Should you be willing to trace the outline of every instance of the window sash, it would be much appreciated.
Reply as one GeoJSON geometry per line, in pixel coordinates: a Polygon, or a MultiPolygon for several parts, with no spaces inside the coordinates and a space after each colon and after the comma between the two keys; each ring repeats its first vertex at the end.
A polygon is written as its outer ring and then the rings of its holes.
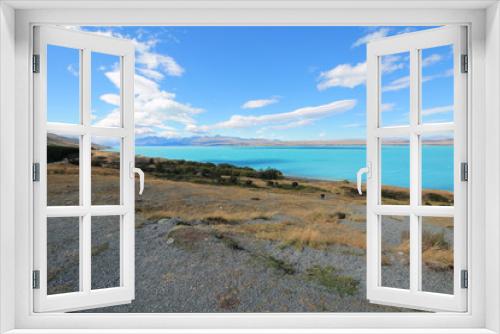
{"type": "Polygon", "coordinates": [[[372,170],[367,182],[367,296],[370,301],[391,306],[401,306],[425,310],[466,312],[467,308],[467,290],[461,288],[461,271],[467,269],[467,183],[460,180],[460,162],[467,162],[467,130],[466,126],[467,108],[467,75],[460,72],[461,54],[466,54],[467,48],[465,42],[466,28],[458,26],[448,26],[439,28],[398,35],[377,40],[369,43],[367,49],[368,76],[367,81],[367,161],[372,170]],[[454,74],[454,123],[428,124],[421,124],[419,120],[421,90],[420,59],[420,50],[445,45],[453,45],[454,74]],[[421,218],[426,216],[454,217],[453,241],[454,259],[454,294],[450,295],[421,291],[422,270],[421,245],[421,218]],[[454,207],[434,207],[421,205],[421,176],[422,168],[421,135],[452,130],[454,137],[454,207]],[[410,106],[409,125],[405,126],[381,127],[381,78],[380,58],[385,55],[397,54],[408,51],[410,59],[410,106]],[[381,220],[383,215],[408,216],[410,221],[409,290],[381,286],[382,262],[382,229],[381,220]],[[408,136],[410,155],[410,205],[383,205],[381,199],[381,174],[380,170],[382,150],[381,139],[393,136],[408,136]]]}
{"type": "Polygon", "coordinates": [[[132,42],[53,27],[35,27],[34,52],[40,55],[40,72],[34,75],[34,160],[40,164],[40,181],[34,183],[34,258],[33,269],[40,271],[40,289],[33,289],[33,303],[35,312],[63,311],[72,311],[130,302],[134,297],[134,223],[135,219],[134,198],[134,180],[128,169],[133,168],[134,154],[133,90],[134,50],[132,42]],[[80,56],[80,124],[47,123],[47,45],[54,45],[79,50],[80,56]],[[47,229],[49,217],[79,217],[79,291],[75,292],[47,295],[47,229]],[[47,135],[50,131],[67,135],[75,135],[80,137],[79,189],[80,205],[74,206],[47,206],[47,135]],[[90,101],[91,84],[90,77],[92,51],[119,56],[121,79],[120,91],[121,101],[120,105],[122,124],[120,128],[105,128],[91,125],[91,110],[90,101]],[[93,290],[91,286],[92,250],[91,232],[93,216],[113,216],[120,215],[120,286],[111,288],[93,290]],[[120,164],[120,205],[91,205],[91,136],[117,137],[121,141],[120,164]]]}

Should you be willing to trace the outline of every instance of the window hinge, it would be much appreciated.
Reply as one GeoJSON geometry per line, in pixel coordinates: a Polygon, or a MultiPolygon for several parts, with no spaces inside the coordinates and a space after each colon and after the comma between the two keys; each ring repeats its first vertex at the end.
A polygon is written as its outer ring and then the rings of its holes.
{"type": "Polygon", "coordinates": [[[468,167],[468,163],[466,162],[462,162],[461,165],[461,181],[468,181],[468,173],[469,175],[468,167]]]}
{"type": "Polygon", "coordinates": [[[40,164],[38,163],[33,163],[32,172],[32,177],[34,182],[36,182],[40,181],[40,164]]]}
{"type": "Polygon", "coordinates": [[[464,73],[468,73],[468,55],[464,54],[465,55],[461,55],[461,72],[464,73]]]}
{"type": "Polygon", "coordinates": [[[468,287],[468,270],[462,270],[461,273],[461,288],[463,289],[467,289],[468,287]]]}
{"type": "Polygon", "coordinates": [[[40,287],[40,271],[38,270],[33,270],[32,275],[32,285],[33,289],[39,289],[40,287]]]}
{"type": "Polygon", "coordinates": [[[35,55],[37,54],[33,55],[32,66],[32,72],[35,73],[39,73],[40,71],[40,55],[35,55]]]}

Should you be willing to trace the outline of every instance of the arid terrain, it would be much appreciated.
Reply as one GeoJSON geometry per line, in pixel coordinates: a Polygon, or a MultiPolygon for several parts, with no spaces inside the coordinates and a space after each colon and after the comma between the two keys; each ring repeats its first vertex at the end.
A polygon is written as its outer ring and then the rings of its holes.
{"type": "MultiPolygon", "coordinates": [[[[105,308],[91,312],[377,312],[406,310],[372,304],[366,299],[366,234],[365,197],[358,195],[354,185],[347,181],[335,182],[286,178],[277,170],[258,171],[226,165],[205,164],[153,158],[137,157],[136,165],[146,171],[146,184],[143,196],[136,195],[136,299],[130,304],[105,308]]],[[[450,218],[427,219],[423,234],[424,290],[451,293],[453,284],[453,226],[450,218]]],[[[78,285],[78,229],[71,231],[61,223],[49,225],[49,254],[57,254],[49,264],[49,293],[73,292],[78,285]]],[[[383,233],[382,280],[384,285],[403,288],[408,286],[408,224],[403,217],[385,217],[382,222],[383,233]]],[[[117,262],[119,258],[118,224],[113,224],[116,217],[103,217],[93,228],[92,259],[95,264],[92,271],[93,288],[117,286],[119,280],[117,262]]],[[[73,205],[78,203],[78,160],[74,153],[58,153],[48,166],[48,205],[73,205]]],[[[119,198],[118,155],[95,147],[92,159],[92,204],[118,204],[119,198]]],[[[448,192],[434,191],[423,194],[426,205],[450,205],[452,196],[448,192]]],[[[393,187],[384,187],[386,201],[396,204],[406,201],[408,194],[406,190],[393,187]]]]}

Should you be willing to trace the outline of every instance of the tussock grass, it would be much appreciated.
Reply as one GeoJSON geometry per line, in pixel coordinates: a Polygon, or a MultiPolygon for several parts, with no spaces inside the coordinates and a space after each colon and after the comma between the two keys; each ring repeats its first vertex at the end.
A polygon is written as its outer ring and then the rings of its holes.
{"type": "MultiPolygon", "coordinates": [[[[454,265],[453,248],[446,240],[444,231],[438,232],[432,232],[425,230],[422,233],[422,262],[431,269],[438,271],[444,271],[453,269],[454,265]]],[[[410,248],[409,233],[408,231],[403,231],[401,238],[402,242],[396,247],[396,251],[402,252],[408,257],[410,248]]]]}
{"type": "Polygon", "coordinates": [[[256,255],[258,259],[262,260],[264,264],[284,274],[291,275],[292,275],[296,273],[296,271],[292,264],[289,263],[283,260],[278,259],[270,255],[266,254],[267,255],[260,254],[256,255]]]}
{"type": "Polygon", "coordinates": [[[355,294],[358,290],[360,282],[357,280],[349,276],[339,274],[337,269],[333,267],[329,266],[323,267],[318,266],[314,266],[306,270],[307,276],[309,280],[315,281],[329,290],[337,293],[341,296],[345,296],[347,295],[351,296],[355,294]]]}
{"type": "Polygon", "coordinates": [[[150,220],[160,220],[158,219],[177,217],[186,221],[203,221],[209,224],[214,224],[235,223],[244,221],[261,219],[262,220],[269,220],[274,213],[272,212],[264,213],[266,212],[252,212],[215,209],[211,210],[206,208],[201,208],[197,211],[192,211],[192,209],[177,207],[174,209],[168,210],[147,210],[144,214],[145,219],[150,220]]]}
{"type": "Polygon", "coordinates": [[[218,225],[214,227],[217,231],[244,234],[255,238],[279,242],[287,246],[292,246],[301,249],[305,247],[320,249],[324,248],[330,245],[340,245],[353,247],[361,249],[366,249],[366,235],[362,232],[341,224],[336,224],[314,223],[310,225],[304,225],[285,221],[285,222],[261,224],[249,224],[233,226],[231,225],[218,225]]]}
{"type": "Polygon", "coordinates": [[[215,236],[218,239],[227,247],[232,250],[241,251],[245,249],[234,239],[226,235],[218,233],[216,233],[215,236]]]}
{"type": "Polygon", "coordinates": [[[104,252],[109,249],[109,242],[105,242],[103,243],[98,245],[92,246],[91,251],[92,256],[96,256],[104,252]]]}
{"type": "Polygon", "coordinates": [[[239,295],[239,291],[238,289],[233,287],[234,288],[230,288],[216,296],[219,308],[223,310],[232,310],[236,309],[239,305],[240,304],[239,295]]]}

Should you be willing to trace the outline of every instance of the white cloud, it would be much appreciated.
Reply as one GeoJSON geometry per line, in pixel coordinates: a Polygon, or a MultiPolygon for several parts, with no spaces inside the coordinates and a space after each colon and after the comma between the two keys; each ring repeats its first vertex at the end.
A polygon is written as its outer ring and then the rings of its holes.
{"type": "Polygon", "coordinates": [[[453,110],[453,105],[446,105],[448,106],[443,106],[431,108],[423,110],[422,109],[422,114],[423,116],[427,116],[432,115],[445,113],[452,112],[453,110]]]}
{"type": "Polygon", "coordinates": [[[117,94],[113,94],[107,93],[109,94],[104,94],[100,96],[100,99],[104,102],[114,106],[120,106],[120,96],[117,94]]]}
{"type": "Polygon", "coordinates": [[[292,122],[280,125],[270,126],[265,129],[282,130],[283,130],[300,127],[308,125],[314,123],[315,119],[304,119],[302,120],[294,121],[292,122]]]}
{"type": "Polygon", "coordinates": [[[398,35],[401,34],[407,33],[415,31],[415,28],[413,27],[405,27],[405,28],[397,32],[398,35]]]}
{"type": "Polygon", "coordinates": [[[343,125],[343,128],[357,128],[363,126],[363,124],[359,123],[350,123],[352,124],[347,124],[343,125]]]}
{"type": "Polygon", "coordinates": [[[435,79],[444,78],[448,77],[453,76],[453,69],[449,69],[445,71],[444,72],[433,75],[425,76],[422,78],[422,82],[427,82],[435,79]]]}
{"type": "MultiPolygon", "coordinates": [[[[153,50],[159,40],[153,38],[145,39],[143,34],[139,39],[124,35],[110,29],[106,30],[98,29],[89,32],[103,36],[127,39],[133,41],[136,51],[136,73],[134,77],[134,87],[135,131],[138,136],[150,135],[171,136],[178,135],[179,130],[169,124],[176,123],[186,127],[195,123],[194,116],[202,112],[202,109],[193,107],[189,104],[177,102],[175,94],[160,89],[159,82],[167,76],[180,76],[186,71],[171,56],[157,53],[153,50]]],[[[120,110],[116,108],[105,116],[99,119],[94,111],[91,116],[98,126],[120,126],[120,110]]],[[[120,87],[120,74],[116,63],[112,65],[100,68],[108,79],[118,88],[120,87]]],[[[99,99],[113,106],[120,107],[120,97],[116,94],[102,94],[99,99]]],[[[79,26],[68,26],[69,29],[82,30],[79,26]]]]}
{"type": "Polygon", "coordinates": [[[404,76],[390,82],[390,83],[382,87],[382,91],[384,92],[395,91],[403,89],[409,87],[410,81],[410,77],[408,76],[404,76]]]}
{"type": "MultiPolygon", "coordinates": [[[[134,79],[135,85],[134,98],[136,133],[139,135],[148,135],[157,134],[171,137],[178,131],[169,123],[178,123],[185,126],[196,124],[193,116],[202,112],[202,109],[193,107],[191,105],[181,103],[175,100],[175,94],[160,89],[159,84],[152,80],[135,73],[134,79]]],[[[105,117],[99,120],[96,125],[101,126],[119,126],[120,122],[120,114],[119,109],[115,109],[105,117]]],[[[113,106],[119,106],[120,98],[117,94],[104,94],[100,96],[101,100],[113,106]]],[[[114,84],[118,87],[120,83],[120,73],[116,71],[105,72],[106,77],[114,84]]]]}
{"type": "Polygon", "coordinates": [[[422,67],[426,67],[436,63],[442,60],[444,58],[439,54],[432,54],[422,59],[422,67]]]}
{"type": "MultiPolygon", "coordinates": [[[[403,89],[408,88],[410,84],[410,77],[408,76],[404,76],[399,78],[392,81],[386,85],[382,87],[382,91],[384,92],[395,91],[403,89]]],[[[453,69],[451,69],[444,71],[444,72],[433,75],[425,76],[421,79],[423,83],[431,81],[436,79],[449,77],[453,75],[453,69]]]]}
{"type": "Polygon", "coordinates": [[[264,107],[278,102],[280,100],[276,97],[271,97],[273,98],[265,99],[259,99],[246,101],[241,107],[241,108],[246,109],[252,109],[264,107]]]}
{"type": "MultiPolygon", "coordinates": [[[[367,66],[366,62],[361,62],[353,66],[349,64],[341,64],[325,72],[321,73],[318,79],[317,89],[321,91],[333,87],[342,87],[353,88],[365,83],[367,72],[367,66]]],[[[392,55],[383,57],[382,68],[383,73],[391,73],[397,70],[404,68],[405,63],[401,56],[395,55],[392,55]]]]}
{"type": "Polygon", "coordinates": [[[154,80],[159,81],[163,79],[164,77],[164,76],[161,72],[154,70],[153,70],[146,68],[137,68],[136,71],[137,71],[143,75],[154,80]]]}
{"type": "Polygon", "coordinates": [[[184,70],[172,57],[152,52],[150,52],[148,48],[147,51],[139,51],[136,60],[136,62],[145,66],[147,70],[155,70],[162,69],[167,75],[174,76],[181,76],[184,72],[184,70]]]}
{"type": "Polygon", "coordinates": [[[395,103],[383,103],[381,106],[381,111],[384,112],[392,111],[395,105],[395,103]]]}
{"type": "MultiPolygon", "coordinates": [[[[143,75],[154,80],[163,80],[164,75],[175,76],[181,76],[185,71],[183,67],[171,56],[158,53],[153,50],[159,40],[153,38],[147,39],[138,39],[123,35],[115,31],[109,30],[93,30],[89,32],[102,36],[126,39],[131,40],[134,44],[136,52],[136,64],[137,70],[143,75]]],[[[67,27],[76,30],[82,30],[81,27],[74,26],[67,27]]]]}
{"type": "Polygon", "coordinates": [[[321,91],[331,87],[342,87],[353,88],[364,83],[366,79],[367,66],[365,62],[361,62],[352,67],[350,64],[342,64],[337,66],[330,70],[321,73],[319,77],[320,82],[317,85],[317,89],[321,91]]]}
{"type": "Polygon", "coordinates": [[[247,128],[258,126],[284,125],[303,120],[314,120],[326,117],[332,115],[344,112],[353,108],[356,104],[356,100],[340,100],[325,105],[304,107],[288,112],[255,116],[232,115],[228,120],[211,125],[197,126],[193,124],[188,126],[189,131],[205,132],[216,129],[224,129],[247,128]]]}
{"type": "Polygon", "coordinates": [[[74,64],[69,64],[67,67],[67,71],[72,75],[76,77],[79,77],[79,69],[72,65],[74,64]]]}
{"type": "Polygon", "coordinates": [[[408,59],[407,57],[403,57],[400,55],[387,55],[382,57],[381,67],[383,73],[391,73],[397,70],[403,69],[408,63],[408,59]]]}
{"type": "Polygon", "coordinates": [[[353,48],[356,47],[360,46],[374,40],[382,38],[388,35],[390,29],[386,28],[382,28],[378,30],[370,33],[361,37],[355,41],[352,45],[353,48]]]}

